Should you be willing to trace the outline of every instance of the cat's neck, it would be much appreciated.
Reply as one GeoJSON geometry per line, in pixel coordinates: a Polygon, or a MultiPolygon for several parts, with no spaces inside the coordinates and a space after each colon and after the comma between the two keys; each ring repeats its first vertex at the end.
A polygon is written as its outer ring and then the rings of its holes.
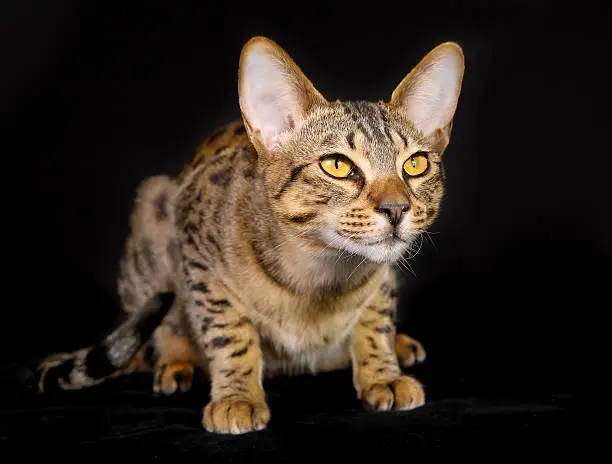
{"type": "Polygon", "coordinates": [[[297,234],[284,228],[272,211],[264,195],[264,187],[256,185],[250,193],[252,204],[258,212],[256,220],[243,221],[242,226],[259,264],[267,274],[279,284],[299,293],[315,293],[335,291],[348,291],[361,285],[380,268],[380,264],[372,263],[359,256],[327,246],[319,239],[312,237],[306,232],[297,234]]]}

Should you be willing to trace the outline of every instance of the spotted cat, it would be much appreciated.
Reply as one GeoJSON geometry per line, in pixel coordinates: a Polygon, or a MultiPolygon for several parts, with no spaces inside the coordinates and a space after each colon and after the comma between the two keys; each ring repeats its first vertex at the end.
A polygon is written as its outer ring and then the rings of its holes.
{"type": "Polygon", "coordinates": [[[41,391],[53,383],[66,390],[95,385],[110,377],[134,371],[152,371],[154,390],[167,394],[190,389],[196,367],[210,379],[211,397],[203,412],[203,425],[207,431],[237,434],[265,428],[271,417],[261,379],[275,375],[322,372],[351,367],[357,396],[375,410],[410,409],[424,404],[426,394],[418,380],[402,373],[401,366],[423,361],[426,353],[419,342],[394,330],[398,285],[394,269],[438,215],[444,191],[443,153],[448,146],[464,73],[464,58],[461,46],[448,41],[431,50],[394,90],[389,102],[327,101],[280,46],[268,38],[254,37],[245,44],[239,60],[238,87],[242,119],[216,130],[202,143],[192,161],[174,178],[160,175],[148,179],[139,187],[118,280],[118,291],[127,314],[151,313],[151,301],[162,295],[171,307],[167,313],[158,301],[163,320],[146,340],[144,336],[129,337],[147,317],[128,319],[97,348],[53,356],[42,361],[38,372],[41,391]],[[90,365],[103,363],[105,370],[90,365]]]}

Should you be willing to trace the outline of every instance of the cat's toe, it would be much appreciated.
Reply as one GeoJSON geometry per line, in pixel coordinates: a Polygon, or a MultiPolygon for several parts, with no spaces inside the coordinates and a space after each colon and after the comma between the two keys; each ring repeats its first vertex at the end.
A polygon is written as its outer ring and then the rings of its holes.
{"type": "Polygon", "coordinates": [[[173,394],[178,391],[185,392],[191,389],[193,381],[194,372],[195,368],[193,364],[189,362],[175,362],[173,363],[160,363],[155,367],[154,386],[154,392],[169,395],[173,394]]]}
{"type": "Polygon", "coordinates": [[[265,428],[270,419],[270,410],[265,402],[252,402],[251,400],[238,396],[237,396],[209,402],[204,409],[203,422],[205,429],[209,432],[228,434],[241,434],[253,431],[261,430],[265,428]]]}
{"type": "Polygon", "coordinates": [[[397,334],[396,337],[395,346],[398,359],[403,367],[409,367],[415,365],[415,364],[424,362],[426,358],[426,353],[421,343],[417,340],[404,334],[397,334]]]}
{"type": "Polygon", "coordinates": [[[408,376],[400,376],[389,384],[394,393],[394,409],[399,410],[409,410],[421,406],[425,403],[425,393],[423,388],[419,381],[412,377],[408,376]]]}
{"type": "Polygon", "coordinates": [[[362,397],[367,406],[372,409],[380,411],[386,411],[392,409],[394,402],[394,396],[392,390],[386,384],[374,384],[365,390],[362,397]]]}
{"type": "Polygon", "coordinates": [[[422,406],[425,402],[425,394],[423,388],[419,382],[412,377],[406,376],[400,376],[388,383],[377,383],[370,386],[364,390],[361,396],[366,405],[372,409],[381,411],[385,411],[393,409],[398,410],[407,410],[422,406]]]}

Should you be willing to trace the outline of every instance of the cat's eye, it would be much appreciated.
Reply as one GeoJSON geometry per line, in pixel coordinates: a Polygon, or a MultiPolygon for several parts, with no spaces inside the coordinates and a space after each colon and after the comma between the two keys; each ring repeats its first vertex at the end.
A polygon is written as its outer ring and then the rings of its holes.
{"type": "Polygon", "coordinates": [[[425,152],[418,152],[414,154],[404,163],[403,168],[406,174],[410,176],[418,176],[424,173],[427,169],[429,165],[429,162],[425,152]]]}
{"type": "Polygon", "coordinates": [[[338,178],[346,178],[350,176],[353,172],[354,165],[349,159],[342,155],[335,154],[326,156],[321,159],[320,164],[321,168],[328,174],[333,177],[338,178]]]}

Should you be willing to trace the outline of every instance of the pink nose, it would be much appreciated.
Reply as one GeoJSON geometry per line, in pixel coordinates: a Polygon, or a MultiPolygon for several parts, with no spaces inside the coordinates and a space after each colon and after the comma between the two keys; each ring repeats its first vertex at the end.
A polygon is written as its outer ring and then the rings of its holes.
{"type": "Polygon", "coordinates": [[[399,223],[404,212],[408,211],[410,208],[410,202],[404,202],[402,203],[382,203],[378,205],[375,209],[375,211],[385,214],[388,218],[391,224],[395,226],[399,223]]]}

